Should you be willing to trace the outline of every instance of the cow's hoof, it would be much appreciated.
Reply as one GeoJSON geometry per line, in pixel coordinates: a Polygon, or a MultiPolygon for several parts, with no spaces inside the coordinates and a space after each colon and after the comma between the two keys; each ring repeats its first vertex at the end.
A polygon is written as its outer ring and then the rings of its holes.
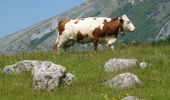
{"type": "Polygon", "coordinates": [[[113,52],[115,48],[114,46],[113,46],[110,47],[113,52]]]}
{"type": "Polygon", "coordinates": [[[57,50],[57,47],[56,46],[52,46],[52,50],[57,50]]]}
{"type": "Polygon", "coordinates": [[[53,44],[52,48],[53,50],[57,50],[57,44],[53,44]]]}

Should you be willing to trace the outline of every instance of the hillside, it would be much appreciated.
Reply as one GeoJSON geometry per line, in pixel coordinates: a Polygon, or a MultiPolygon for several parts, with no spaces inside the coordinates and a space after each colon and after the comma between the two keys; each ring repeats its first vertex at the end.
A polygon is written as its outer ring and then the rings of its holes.
{"type": "Polygon", "coordinates": [[[31,72],[24,72],[19,75],[5,75],[0,72],[0,100],[60,100],[119,100],[124,97],[128,95],[137,96],[141,98],[144,98],[148,100],[170,100],[170,83],[169,79],[170,75],[169,71],[170,69],[169,64],[170,66],[170,56],[169,54],[170,50],[170,46],[162,46],[142,45],[138,46],[129,45],[128,48],[121,47],[116,49],[113,51],[109,50],[105,50],[96,52],[92,51],[75,51],[62,53],[58,56],[56,52],[42,52],[26,53],[22,53],[14,55],[0,55],[0,67],[1,71],[5,66],[16,63],[16,62],[28,59],[34,60],[51,61],[56,64],[59,64],[65,66],[67,70],[75,75],[76,79],[71,86],[64,86],[56,87],[54,91],[50,92],[44,91],[34,91],[32,87],[32,79],[31,72]],[[106,73],[104,70],[104,65],[106,61],[111,58],[136,58],[139,62],[144,61],[148,62],[149,66],[143,70],[138,66],[127,69],[121,70],[117,72],[112,72],[106,73]],[[138,76],[142,83],[136,86],[129,88],[111,88],[102,84],[103,81],[111,78],[123,72],[130,72],[138,76]]]}
{"type": "MultiPolygon", "coordinates": [[[[14,52],[33,51],[40,50],[45,51],[50,50],[56,37],[56,33],[55,29],[57,26],[57,21],[64,17],[73,18],[79,18],[91,16],[106,16],[111,17],[120,16],[123,14],[125,14],[129,16],[131,20],[137,28],[136,32],[132,33],[127,33],[124,37],[120,37],[119,41],[120,40],[137,41],[150,41],[154,40],[165,39],[170,33],[170,11],[169,13],[170,5],[170,1],[168,0],[89,0],[84,3],[61,14],[55,16],[46,20],[15,33],[12,34],[6,37],[0,39],[0,52],[4,53],[5,52],[14,52]]],[[[81,45],[81,47],[79,46],[77,47],[82,48],[87,48],[81,45]]]]}

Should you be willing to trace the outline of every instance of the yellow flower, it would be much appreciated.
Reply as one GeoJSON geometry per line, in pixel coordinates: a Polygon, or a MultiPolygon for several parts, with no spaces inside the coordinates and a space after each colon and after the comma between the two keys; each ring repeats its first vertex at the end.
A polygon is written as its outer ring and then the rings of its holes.
{"type": "Polygon", "coordinates": [[[126,93],[126,97],[127,96],[130,94],[126,93]]]}
{"type": "Polygon", "coordinates": [[[109,100],[108,96],[105,94],[104,98],[105,96],[105,100],[109,100]]]}
{"type": "Polygon", "coordinates": [[[112,99],[112,100],[116,100],[113,96],[112,99]]]}

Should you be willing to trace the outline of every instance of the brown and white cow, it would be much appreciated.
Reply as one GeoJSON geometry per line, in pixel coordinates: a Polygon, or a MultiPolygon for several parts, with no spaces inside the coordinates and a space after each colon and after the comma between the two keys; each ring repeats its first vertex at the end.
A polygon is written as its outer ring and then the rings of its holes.
{"type": "Polygon", "coordinates": [[[61,48],[66,49],[72,45],[76,42],[84,44],[85,43],[93,42],[94,46],[94,49],[97,50],[98,43],[101,38],[103,38],[107,43],[106,45],[108,46],[114,43],[116,40],[118,34],[122,34],[125,32],[132,32],[136,29],[135,28],[134,26],[126,15],[122,15],[124,16],[114,18],[100,17],[88,17],[88,18],[72,20],[66,19],[61,20],[58,25],[58,30],[59,34],[58,35],[55,43],[54,44],[54,48],[56,48],[60,50],[61,48]]]}

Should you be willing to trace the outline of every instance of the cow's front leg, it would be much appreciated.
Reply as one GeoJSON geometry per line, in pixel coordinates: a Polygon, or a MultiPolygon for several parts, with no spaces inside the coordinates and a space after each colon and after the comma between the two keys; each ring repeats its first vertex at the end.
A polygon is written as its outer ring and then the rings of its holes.
{"type": "Polygon", "coordinates": [[[108,38],[107,42],[108,40],[108,42],[106,46],[112,48],[110,49],[114,50],[114,44],[116,40],[116,38],[108,38]]]}
{"type": "Polygon", "coordinates": [[[109,46],[113,51],[114,49],[114,44],[112,44],[110,45],[109,46]]]}
{"type": "Polygon", "coordinates": [[[96,50],[97,52],[98,47],[99,37],[95,37],[93,43],[95,52],[96,50]]]}
{"type": "Polygon", "coordinates": [[[98,48],[98,44],[101,30],[100,28],[96,28],[93,33],[94,40],[93,43],[95,52],[96,51],[97,51],[98,48]]]}

